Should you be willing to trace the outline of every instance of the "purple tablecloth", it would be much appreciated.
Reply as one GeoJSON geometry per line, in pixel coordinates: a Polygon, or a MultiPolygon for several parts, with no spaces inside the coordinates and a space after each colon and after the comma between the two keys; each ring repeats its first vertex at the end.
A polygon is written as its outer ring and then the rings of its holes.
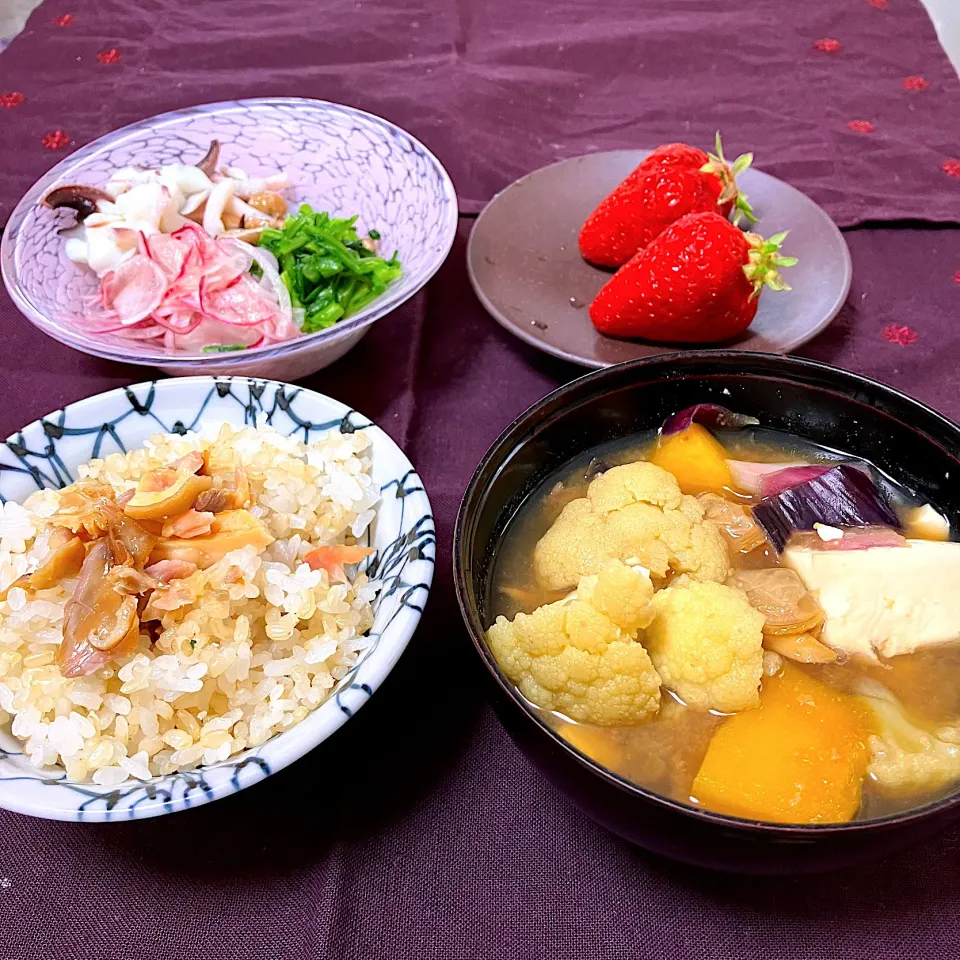
{"type": "MultiPolygon", "coordinates": [[[[424,293],[385,320],[344,361],[304,382],[360,408],[394,436],[418,466],[434,503],[440,548],[436,582],[421,628],[384,688],[341,732],[295,766],[232,798],[175,817],[103,826],[51,823],[0,812],[0,959],[150,958],[498,958],[561,960],[606,957],[790,960],[801,958],[957,957],[960,952],[960,829],[892,861],[820,878],[757,880],[721,877],[656,860],[598,829],[542,780],[512,745],[477,692],[477,672],[452,594],[448,549],[456,507],[476,461],[514,414],[578,372],[512,339],[485,314],[470,292],[464,264],[467,218],[450,259],[424,293]]],[[[60,155],[40,142],[59,129],[79,144],[134,118],[199,101],[258,94],[309,95],[344,100],[388,116],[421,136],[452,169],[468,210],[521,172],[563,155],[681,137],[702,141],[720,123],[733,150],[755,145],[767,168],[811,193],[844,223],[895,218],[960,220],[960,169],[949,162],[960,149],[960,90],[917,0],[807,0],[802,5],[755,0],[623,0],[601,7],[564,0],[494,0],[443,4],[227,2],[115,0],[72,6],[47,2],[0,60],[0,105],[5,160],[0,177],[0,216],[6,216],[27,185],[60,155]]],[[[848,303],[834,325],[802,352],[888,381],[958,417],[960,231],[912,223],[849,230],[855,280],[848,303]]],[[[36,334],[3,298],[0,309],[3,434],[65,402],[151,375],[79,356],[36,334]]]]}

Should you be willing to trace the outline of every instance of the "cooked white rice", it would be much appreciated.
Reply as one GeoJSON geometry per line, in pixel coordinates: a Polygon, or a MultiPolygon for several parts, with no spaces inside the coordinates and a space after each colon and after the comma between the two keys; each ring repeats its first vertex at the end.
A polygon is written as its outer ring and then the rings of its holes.
{"type": "MultiPolygon", "coordinates": [[[[313,546],[349,542],[361,536],[373,518],[379,492],[370,476],[369,441],[363,433],[331,433],[309,445],[263,426],[232,430],[231,443],[247,475],[254,500],[252,511],[277,539],[259,555],[253,545],[236,550],[194,577],[202,577],[202,593],[194,604],[163,616],[161,634],[154,644],[144,632],[135,654],[110,662],[89,676],[66,680],[53,660],[62,638],[64,606],[76,581],[31,594],[15,586],[0,605],[0,724],[8,725],[35,767],[63,764],[69,779],[111,786],[130,777],[142,779],[222,761],[296,724],[328,697],[333,687],[357,661],[373,619],[371,604],[376,592],[365,576],[358,573],[350,584],[331,582],[325,570],[314,571],[301,559],[313,546]]],[[[0,507],[0,591],[43,560],[45,519],[57,509],[59,490],[34,493],[23,505],[11,502],[0,507]]],[[[142,474],[210,444],[218,431],[208,435],[155,435],[143,449],[91,461],[76,472],[111,484],[118,494],[134,487],[142,474]]]]}

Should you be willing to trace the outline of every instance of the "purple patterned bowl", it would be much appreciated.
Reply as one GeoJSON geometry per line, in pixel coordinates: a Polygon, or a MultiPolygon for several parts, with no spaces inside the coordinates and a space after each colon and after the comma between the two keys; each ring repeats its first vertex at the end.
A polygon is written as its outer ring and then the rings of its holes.
{"type": "Polygon", "coordinates": [[[29,190],[13,212],[0,244],[0,270],[13,302],[34,325],[58,341],[86,353],[123,362],[157,366],[173,375],[228,374],[295,380],[335,362],[362,338],[372,323],[414,295],[440,267],[452,246],[457,226],[457,200],[450,178],[437,159],[417,140],[389,122],[351,107],[316,100],[264,98],[204,105],[164,114],[124,127],[89,144],[55,166],[29,190]],[[37,202],[54,186],[70,183],[103,185],[113,170],[126,165],[197,162],[214,138],[223,143],[222,163],[242,166],[250,176],[265,176],[284,168],[294,182],[287,194],[292,206],[304,202],[338,216],[358,215],[361,228],[379,230],[385,250],[397,251],[405,273],[363,310],[328,329],[286,342],[232,353],[207,354],[171,353],[159,347],[87,335],[75,324],[85,298],[97,288],[95,274],[67,259],[58,230],[72,221],[72,214],[41,209],[37,202]]]}
{"type": "Polygon", "coordinates": [[[668,799],[611,773],[572,746],[538,717],[501,671],[486,644],[493,563],[500,536],[525,499],[553,471],[592,446],[658,427],[668,414],[700,402],[714,401],[760,419],[765,425],[864,457],[948,516],[952,530],[960,524],[960,490],[953,479],[960,471],[960,428],[918,402],[885,385],[822,363],[778,356],[717,350],[650,358],[612,366],[559,388],[522,414],[489,449],[467,488],[457,521],[453,551],[455,584],[462,613],[482,665],[489,695],[501,721],[523,751],[555,785],[590,816],[627,839],[653,851],[695,865],[743,873],[788,874],[832,869],[875,859],[918,842],[960,817],[960,793],[896,815],[839,824],[783,825],[724,816],[668,799]]]}

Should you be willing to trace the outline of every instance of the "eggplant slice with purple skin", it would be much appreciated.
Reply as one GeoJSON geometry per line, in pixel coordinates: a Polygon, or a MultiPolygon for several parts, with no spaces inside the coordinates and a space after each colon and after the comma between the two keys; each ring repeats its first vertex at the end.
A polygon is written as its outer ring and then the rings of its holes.
{"type": "Polygon", "coordinates": [[[838,528],[883,527],[899,531],[903,527],[896,513],[869,473],[855,466],[844,464],[783,490],[774,496],[766,498],[753,507],[753,516],[778,552],[782,552],[793,532],[813,530],[816,523],[838,528]]]}
{"type": "MultiPolygon", "coordinates": [[[[760,478],[759,489],[762,500],[752,508],[753,517],[777,551],[781,553],[794,532],[813,530],[815,523],[841,528],[881,527],[898,531],[903,528],[900,520],[866,467],[862,464],[816,465],[788,465],[760,478]]],[[[683,431],[695,423],[714,429],[736,429],[759,424],[756,418],[734,412],[720,405],[704,403],[689,407],[668,417],[661,426],[661,435],[667,436],[683,431]]]]}
{"type": "Polygon", "coordinates": [[[55,187],[45,195],[40,204],[50,209],[68,208],[75,211],[77,221],[82,222],[90,215],[98,211],[97,202],[102,201],[113,202],[114,198],[104,190],[96,187],[75,184],[55,187]]]}

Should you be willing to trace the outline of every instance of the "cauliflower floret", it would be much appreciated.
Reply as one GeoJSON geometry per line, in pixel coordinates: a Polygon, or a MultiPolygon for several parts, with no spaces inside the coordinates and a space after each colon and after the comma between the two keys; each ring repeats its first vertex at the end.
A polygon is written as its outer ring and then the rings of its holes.
{"type": "Polygon", "coordinates": [[[660,679],[644,647],[636,639],[637,632],[651,622],[653,587],[646,573],[615,560],[606,561],[597,575],[581,578],[577,591],[560,601],[540,607],[531,614],[519,614],[512,622],[501,616],[486,634],[489,646],[502,669],[528,700],[544,709],[554,710],[574,720],[606,726],[634,724],[658,712],[660,696],[660,679]]]}
{"type": "Polygon", "coordinates": [[[645,634],[644,642],[665,687],[675,692],[691,708],[735,712],[757,706],[763,666],[762,631],[764,616],[752,607],[742,591],[717,583],[681,578],[657,594],[652,602],[655,616],[645,634]]]}
{"type": "Polygon", "coordinates": [[[871,758],[868,770],[871,777],[882,790],[893,793],[924,791],[932,792],[960,778],[960,728],[946,727],[934,733],[919,728],[908,719],[898,701],[884,688],[878,696],[868,695],[863,700],[874,710],[881,734],[871,736],[868,742],[871,758]]]}
{"type": "Polygon", "coordinates": [[[581,576],[596,574],[605,560],[613,558],[638,563],[648,569],[655,582],[664,580],[670,571],[688,574],[700,581],[723,581],[731,570],[727,549],[716,524],[704,518],[704,510],[694,497],[682,495],[674,475],[651,463],[641,461],[612,468],[592,481],[584,497],[571,501],[536,546],[534,560],[536,574],[542,586],[554,590],[571,589],[581,576]]]}

